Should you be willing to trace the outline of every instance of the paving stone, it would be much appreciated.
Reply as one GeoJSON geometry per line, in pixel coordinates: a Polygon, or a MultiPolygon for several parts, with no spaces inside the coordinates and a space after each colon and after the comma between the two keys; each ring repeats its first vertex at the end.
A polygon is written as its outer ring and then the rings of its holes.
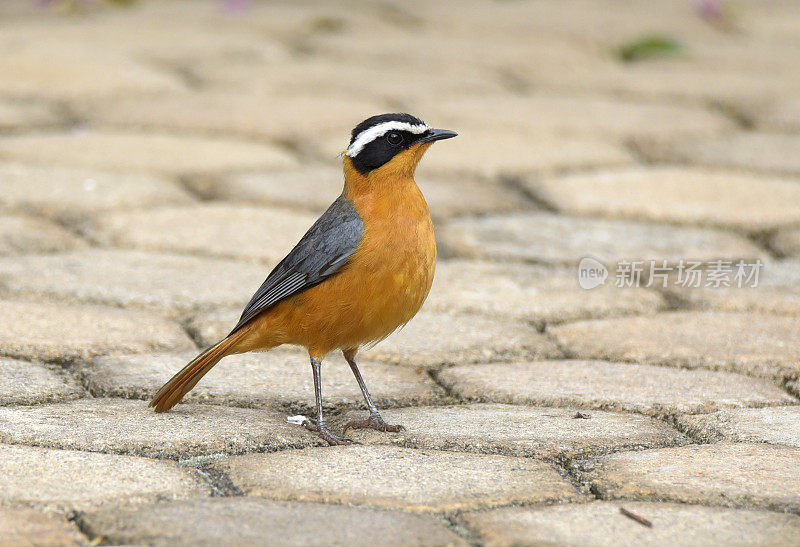
{"type": "Polygon", "coordinates": [[[67,547],[86,545],[86,540],[81,534],[77,527],[62,517],[24,508],[1,508],[0,513],[0,530],[3,530],[3,544],[7,546],[50,545],[57,545],[67,547]]]}
{"type": "Polygon", "coordinates": [[[341,166],[325,165],[326,166],[312,165],[289,170],[253,171],[230,173],[221,177],[189,177],[185,183],[205,199],[238,202],[247,204],[308,209],[316,213],[321,213],[342,193],[343,177],[341,166]]]}
{"type": "MultiPolygon", "coordinates": [[[[251,407],[269,406],[307,412],[314,408],[314,392],[312,376],[307,353],[300,350],[278,348],[267,353],[246,354],[227,357],[212,369],[186,397],[187,401],[251,407]]],[[[148,399],[196,354],[193,353],[175,354],[145,354],[104,357],[75,367],[76,373],[96,394],[129,398],[148,399]]],[[[443,397],[441,390],[424,374],[411,369],[377,362],[365,358],[359,360],[359,366],[376,404],[382,407],[438,403],[443,397]]],[[[327,409],[339,406],[363,408],[363,397],[351,372],[341,355],[331,354],[324,363],[322,375],[324,402],[327,409]]]]}
{"type": "MultiPolygon", "coordinates": [[[[227,204],[204,204],[186,207],[171,207],[139,211],[121,211],[98,217],[85,228],[88,236],[104,244],[161,251],[202,254],[212,256],[231,257],[268,262],[272,265],[277,264],[295,245],[316,219],[316,215],[280,209],[227,204]]],[[[251,295],[270,271],[265,270],[262,278],[252,288],[251,295]]]]}
{"type": "Polygon", "coordinates": [[[105,304],[123,307],[142,307],[154,309],[173,315],[201,308],[238,305],[243,307],[267,275],[265,267],[233,261],[148,252],[106,249],[93,249],[84,251],[43,256],[28,256],[0,260],[0,292],[11,294],[105,304]],[[30,276],[31,271],[38,272],[36,276],[30,276]]]}
{"type": "Polygon", "coordinates": [[[748,231],[766,230],[800,221],[800,185],[788,178],[766,177],[743,173],[667,166],[662,167],[613,170],[528,181],[528,187],[540,197],[559,210],[569,214],[590,216],[621,217],[637,220],[732,227],[748,231]]]}
{"type": "MultiPolygon", "coordinates": [[[[468,1],[456,15],[444,5],[424,5],[421,13],[440,16],[431,23],[435,30],[443,31],[448,30],[457,36],[469,37],[473,34],[503,43],[507,38],[518,38],[529,37],[532,44],[537,44],[536,38],[544,36],[548,40],[537,43],[550,43],[564,36],[580,36],[582,40],[604,44],[611,38],[613,44],[622,36],[641,32],[642,28],[663,27],[685,39],[709,35],[709,29],[702,20],[688,17],[685,7],[667,2],[658,5],[658,10],[647,5],[633,4],[628,11],[612,10],[625,2],[608,1],[601,3],[590,2],[574,4],[566,8],[559,2],[546,2],[517,5],[494,5],[468,1]]],[[[521,43],[520,48],[532,48],[530,44],[521,43]]],[[[606,57],[605,51],[601,50],[602,57],[606,57]]]]}
{"type": "MultiPolygon", "coordinates": [[[[445,13],[431,14],[423,4],[418,3],[403,16],[416,20],[412,23],[393,24],[383,15],[379,14],[358,28],[358,32],[321,33],[308,40],[309,47],[324,52],[338,62],[351,63],[354,58],[367,67],[384,67],[384,73],[392,74],[395,88],[391,89],[379,82],[366,81],[365,87],[373,88],[382,87],[395,100],[420,104],[419,111],[426,111],[434,105],[435,93],[413,93],[412,87],[428,87],[427,74],[441,78],[444,73],[454,79],[481,73],[478,69],[484,69],[484,78],[488,80],[500,80],[500,91],[513,98],[508,89],[516,87],[510,82],[503,82],[502,75],[487,74],[487,70],[498,70],[512,63],[524,63],[528,54],[531,63],[541,60],[552,63],[537,47],[545,44],[536,31],[520,32],[512,38],[496,30],[488,37],[484,28],[470,35],[460,33],[453,35],[453,27],[449,25],[438,27],[437,22],[449,16],[445,13]],[[428,31],[437,37],[435,48],[414,39],[417,35],[413,27],[419,28],[424,23],[428,31]],[[411,87],[397,78],[397,72],[402,72],[415,69],[419,84],[411,87]],[[490,42],[493,54],[487,57],[485,47],[490,42]],[[385,70],[388,65],[401,69],[394,71],[385,70]],[[364,41],[369,41],[372,47],[363,48],[364,41]],[[405,43],[403,48],[397,47],[397,43],[405,43]]],[[[456,98],[465,95],[479,95],[494,98],[495,89],[485,85],[477,90],[471,85],[463,89],[453,89],[449,95],[438,95],[456,98]]],[[[577,48],[564,52],[566,39],[559,37],[547,41],[561,50],[551,57],[567,59],[577,48]]],[[[450,13],[450,20],[457,26],[456,18],[450,13]]],[[[493,15],[487,12],[485,20],[491,20],[493,15]]]]}
{"type": "MultiPolygon", "coordinates": [[[[546,358],[560,356],[558,349],[531,326],[521,321],[500,317],[492,318],[478,314],[435,311],[425,307],[406,325],[372,348],[363,350],[362,355],[366,358],[415,367],[428,367],[450,362],[482,362],[531,356],[546,358]]],[[[198,337],[203,344],[215,343],[228,334],[241,314],[240,310],[229,309],[200,313],[189,322],[189,327],[198,337]]]]}
{"type": "MultiPolygon", "coordinates": [[[[589,58],[584,48],[579,48],[565,36],[566,32],[561,20],[565,17],[563,11],[544,4],[529,4],[514,6],[501,5],[497,6],[486,5],[479,2],[466,2],[457,16],[445,6],[420,3],[414,8],[420,16],[429,17],[430,32],[442,35],[441,48],[429,48],[429,56],[445,61],[450,60],[466,63],[480,63],[490,66],[494,59],[475,59],[472,55],[480,56],[483,39],[491,40],[493,46],[498,46],[501,60],[510,64],[512,60],[526,61],[526,55],[534,56],[531,64],[550,61],[552,52],[545,48],[550,44],[556,51],[556,57],[560,60],[589,58]],[[463,48],[468,48],[469,56],[458,55],[463,48]],[[549,17],[548,22],[541,21],[541,16],[549,17]],[[527,36],[528,42],[520,41],[527,36]],[[448,21],[447,14],[452,15],[448,21]]],[[[413,51],[416,55],[425,56],[425,48],[419,43],[413,51]]],[[[378,47],[391,48],[390,44],[380,43],[378,47]]],[[[580,6],[580,10],[585,13],[590,6],[580,6]]],[[[584,28],[591,19],[580,26],[584,28]]]]}
{"type": "Polygon", "coordinates": [[[434,220],[462,215],[480,215],[494,213],[513,212],[533,207],[530,201],[505,185],[484,178],[470,179],[465,177],[451,176],[428,177],[424,165],[416,177],[417,182],[425,197],[434,220]]]}
{"type": "Polygon", "coordinates": [[[456,146],[441,145],[430,151],[423,161],[423,172],[480,176],[516,175],[539,172],[545,173],[567,168],[576,169],[623,165],[630,164],[630,155],[621,147],[604,140],[587,137],[565,137],[520,135],[502,130],[487,131],[460,135],[456,146]]]}
{"type": "Polygon", "coordinates": [[[648,156],[654,159],[667,159],[703,165],[738,168],[795,175],[800,174],[800,157],[796,152],[800,147],[800,135],[746,132],[733,134],[725,137],[686,139],[666,145],[643,144],[642,148],[648,156]]]}
{"type": "Polygon", "coordinates": [[[560,352],[552,343],[537,332],[535,328],[519,321],[497,318],[492,319],[478,314],[461,314],[423,310],[403,328],[373,348],[364,352],[365,356],[411,366],[434,366],[444,363],[462,363],[494,361],[524,356],[543,358],[559,356],[560,352]]]}
{"type": "Polygon", "coordinates": [[[669,226],[651,223],[617,220],[570,217],[546,213],[527,213],[454,220],[441,226],[438,231],[438,242],[447,255],[472,258],[476,257],[499,260],[512,259],[535,262],[560,263],[577,263],[582,257],[591,256],[605,263],[615,263],[621,260],[666,260],[674,262],[691,257],[698,260],[766,258],[763,251],[745,239],[734,235],[709,229],[669,226]]]}
{"type": "Polygon", "coordinates": [[[337,136],[346,144],[350,129],[373,112],[386,112],[387,106],[376,101],[330,96],[321,101],[319,96],[299,94],[278,96],[268,93],[246,90],[216,89],[202,89],[189,92],[145,96],[133,95],[120,99],[84,103],[81,112],[90,120],[99,124],[141,129],[158,129],[166,131],[204,132],[212,135],[231,134],[299,142],[306,146],[326,135],[337,136]]]}
{"type": "Polygon", "coordinates": [[[0,501],[5,505],[44,507],[49,509],[66,510],[88,510],[108,504],[121,505],[168,499],[178,499],[210,494],[209,489],[193,473],[174,462],[159,461],[137,457],[31,447],[2,445],[0,449],[0,472],[4,478],[0,486],[0,501]]]}
{"type": "Polygon", "coordinates": [[[800,229],[795,228],[778,231],[770,240],[771,246],[780,253],[785,256],[789,256],[796,257],[800,256],[800,229]]]}
{"type": "MultiPolygon", "coordinates": [[[[519,18],[525,21],[546,21],[548,26],[539,33],[552,32],[553,28],[571,28],[571,35],[581,37],[581,42],[593,53],[582,58],[573,56],[558,65],[544,62],[516,63],[512,66],[532,88],[558,90],[591,95],[600,93],[628,99],[668,101],[672,104],[722,104],[741,108],[764,104],[780,98],[795,96],[799,82],[789,67],[798,62],[794,47],[780,47],[780,54],[776,53],[775,28],[765,32],[759,38],[742,42],[723,39],[730,33],[712,31],[702,18],[686,12],[673,11],[671,22],[665,20],[665,9],[679,7],[666,3],[659,4],[659,10],[644,9],[639,13],[619,9],[626,4],[619,2],[602,2],[595,5],[595,12],[589,12],[586,4],[580,4],[573,10],[564,10],[552,3],[546,6],[548,13],[519,18]],[[644,29],[657,29],[681,44],[682,52],[671,57],[643,59],[639,62],[621,62],[616,53],[622,47],[649,35],[644,29]],[[659,17],[657,21],[652,16],[656,10],[659,17]],[[571,21],[557,21],[569,17],[571,21]]],[[[751,13],[734,15],[735,24],[744,23],[748,33],[755,31],[754,20],[769,8],[763,3],[757,3],[751,13]]],[[[793,19],[793,14],[783,13],[783,19],[793,19]]],[[[562,36],[563,30],[555,35],[562,36]]]]}
{"type": "MultiPolygon", "coordinates": [[[[549,135],[545,136],[500,128],[495,128],[472,133],[461,133],[455,141],[435,146],[427,153],[420,166],[420,181],[426,176],[451,176],[486,177],[511,176],[532,173],[547,173],[567,169],[581,169],[629,165],[632,161],[630,155],[623,147],[600,138],[560,136],[549,135]]],[[[326,158],[333,158],[345,149],[347,143],[340,137],[327,140],[320,153],[326,158]]]]}
{"type": "Polygon", "coordinates": [[[286,416],[278,412],[207,405],[183,405],[167,414],[156,414],[142,401],[111,398],[78,400],[68,403],[19,407],[0,407],[0,442],[54,448],[136,455],[157,458],[181,459],[208,454],[270,451],[291,447],[297,448],[319,443],[316,437],[297,427],[286,422],[286,416]]]}
{"type": "Polygon", "coordinates": [[[221,545],[355,545],[467,545],[464,541],[434,518],[402,512],[312,503],[280,502],[251,498],[216,498],[155,504],[120,511],[104,510],[82,515],[81,522],[88,534],[118,544],[221,545]]]}
{"type": "MultiPolygon", "coordinates": [[[[204,178],[189,179],[188,183],[203,196],[210,199],[219,199],[269,205],[298,207],[322,213],[342,191],[342,175],[340,167],[329,166],[323,167],[314,166],[296,170],[272,172],[252,172],[232,173],[219,180],[204,178]]],[[[444,218],[458,215],[513,211],[529,206],[518,194],[500,184],[486,180],[429,176],[421,169],[416,178],[434,218],[444,218]]]]}
{"type": "MultiPolygon", "coordinates": [[[[774,72],[757,70],[738,70],[711,65],[714,61],[692,64],[680,59],[649,62],[620,63],[606,55],[606,59],[597,59],[592,63],[575,64],[568,70],[547,70],[547,66],[531,67],[524,76],[534,85],[557,89],[593,94],[602,93],[632,98],[695,104],[699,102],[720,104],[734,109],[748,111],[783,97],[796,95],[800,85],[796,78],[776,78],[774,72]]],[[[642,33],[641,21],[638,28],[630,33],[630,40],[635,41],[642,33]]],[[[604,36],[620,36],[604,28],[604,36]]],[[[703,51],[705,45],[693,49],[703,51]]],[[[583,16],[575,19],[586,20],[583,16]]]]}
{"type": "Polygon", "coordinates": [[[746,283],[742,281],[742,288],[732,279],[729,287],[689,287],[673,286],[670,290],[697,308],[742,312],[755,312],[800,315],[800,263],[796,260],[782,260],[768,262],[760,269],[756,287],[752,286],[753,282],[746,283]]]}
{"type": "Polygon", "coordinates": [[[31,404],[72,399],[84,396],[84,391],[75,380],[70,377],[50,369],[40,363],[30,362],[0,357],[0,405],[21,404],[31,404]]]}
{"type": "Polygon", "coordinates": [[[597,95],[542,92],[524,96],[515,96],[507,94],[469,96],[459,95],[448,100],[423,103],[423,110],[440,125],[457,127],[467,132],[469,127],[475,132],[500,126],[549,135],[571,135],[600,137],[613,140],[623,140],[638,137],[679,137],[714,134],[733,128],[733,124],[721,115],[697,106],[683,106],[661,102],[648,102],[597,95]]]}
{"type": "Polygon", "coordinates": [[[2,215],[0,219],[0,256],[27,253],[44,253],[86,247],[86,243],[67,230],[49,221],[25,216],[11,215],[2,215]]]}
{"type": "MultiPolygon", "coordinates": [[[[180,75],[179,69],[190,63],[197,56],[256,56],[260,59],[278,61],[286,58],[286,53],[266,36],[255,36],[241,25],[231,25],[231,18],[222,18],[219,7],[210,3],[192,8],[163,6],[137,6],[131,10],[94,10],[91,14],[79,13],[77,17],[41,16],[29,7],[27,15],[33,15],[22,24],[10,25],[5,38],[27,54],[40,54],[56,51],[63,55],[67,53],[88,60],[114,58],[134,59],[162,74],[180,75]]],[[[123,94],[119,99],[124,99],[129,95],[123,94]]],[[[147,90],[131,89],[137,92],[147,90]]]]}
{"type": "MultiPolygon", "coordinates": [[[[589,419],[580,418],[574,409],[518,406],[499,404],[471,404],[454,406],[404,408],[381,411],[382,416],[388,423],[405,425],[406,430],[390,435],[367,429],[347,431],[354,440],[364,443],[397,444],[405,447],[552,458],[605,453],[612,451],[636,449],[677,444],[685,439],[680,433],[663,423],[637,415],[598,411],[581,413],[589,419]]],[[[343,418],[341,422],[363,419],[364,411],[351,411],[343,418]]]]}
{"type": "Polygon", "coordinates": [[[640,288],[620,290],[609,284],[587,291],[579,287],[575,270],[549,268],[533,265],[507,263],[503,264],[463,260],[440,260],[437,265],[434,283],[425,308],[445,311],[450,310],[480,313],[492,316],[507,316],[540,324],[598,317],[651,312],[658,310],[663,304],[661,297],[655,292],[640,288]]]}
{"type": "Polygon", "coordinates": [[[770,512],[666,503],[598,501],[586,504],[574,504],[535,508],[505,508],[484,512],[467,513],[462,516],[465,526],[479,539],[489,545],[554,544],[569,545],[623,546],[662,545],[687,546],[710,545],[788,545],[794,543],[800,530],[800,516],[770,512]],[[652,527],[645,527],[622,514],[620,506],[652,522],[652,527]]]}
{"type": "Polygon", "coordinates": [[[99,171],[48,166],[37,166],[0,162],[0,177],[4,181],[0,193],[0,207],[13,211],[20,211],[54,217],[67,221],[72,221],[100,211],[184,203],[190,202],[192,198],[173,181],[147,175],[115,174],[99,171]]]}
{"type": "Polygon", "coordinates": [[[209,346],[216,343],[220,340],[228,335],[233,327],[237,324],[242,312],[240,308],[218,308],[196,313],[187,322],[187,327],[201,346],[209,346]]]}
{"type": "Polygon", "coordinates": [[[182,89],[182,85],[176,77],[149,68],[132,60],[112,55],[105,55],[100,51],[86,52],[64,50],[66,45],[62,43],[45,50],[31,51],[23,49],[16,51],[7,47],[0,62],[0,72],[5,76],[0,83],[0,95],[66,100],[89,97],[106,96],[134,92],[159,92],[182,89]]]}
{"type": "Polygon", "coordinates": [[[0,13],[5,17],[17,17],[27,15],[30,13],[30,5],[22,0],[10,0],[2,5],[0,8],[0,13]]]}
{"type": "Polygon", "coordinates": [[[604,499],[623,499],[628,498],[751,508],[759,508],[796,513],[800,507],[800,449],[778,445],[717,443],[709,445],[694,445],[614,454],[599,458],[595,468],[588,476],[594,490],[604,499]]]}
{"type": "Polygon", "coordinates": [[[707,442],[722,440],[738,442],[762,442],[792,446],[800,449],[800,406],[776,407],[751,409],[722,410],[711,414],[692,416],[677,416],[677,422],[683,430],[695,437],[707,442]]]}
{"type": "Polygon", "coordinates": [[[81,168],[157,172],[176,174],[243,169],[258,169],[289,168],[296,164],[296,160],[286,152],[274,146],[226,137],[179,136],[163,133],[97,130],[0,137],[0,158],[24,162],[61,165],[81,168]]]}
{"type": "Polygon", "coordinates": [[[601,358],[685,367],[698,367],[738,371],[771,378],[796,377],[800,372],[800,355],[797,342],[800,338],[800,327],[793,318],[760,313],[736,313],[687,311],[635,317],[579,322],[553,327],[550,331],[567,351],[579,358],[601,358]]]}
{"type": "Polygon", "coordinates": [[[88,306],[17,301],[0,301],[0,317],[9,317],[18,319],[0,323],[0,353],[12,357],[60,360],[84,359],[93,356],[113,352],[135,352],[165,350],[186,350],[195,346],[177,324],[150,313],[97,306],[88,306]]]}
{"type": "MultiPolygon", "coordinates": [[[[353,96],[366,106],[355,118],[363,119],[370,115],[393,110],[415,110],[422,113],[419,107],[405,106],[418,104],[422,100],[430,101],[437,97],[452,97],[462,94],[482,94],[488,92],[501,92],[504,88],[500,79],[488,76],[485,70],[476,67],[474,63],[456,68],[449,64],[444,71],[440,67],[414,69],[418,84],[409,85],[407,70],[387,70],[387,63],[369,65],[363,61],[366,50],[362,47],[358,55],[348,59],[341,58],[332,63],[330,58],[316,55],[294,55],[285,62],[277,63],[239,56],[235,57],[209,56],[192,61],[193,72],[214,87],[238,93],[245,87],[271,95],[274,101],[282,102],[283,98],[303,94],[317,102],[310,110],[315,111],[322,105],[329,104],[332,97],[353,101],[353,96]],[[377,105],[385,105],[376,110],[377,105]]],[[[363,23],[356,34],[363,41],[370,41],[371,46],[390,39],[384,34],[371,41],[365,34],[377,26],[374,18],[363,23]]],[[[305,41],[301,34],[291,32],[285,26],[280,29],[286,36],[288,42],[298,44],[300,48],[325,48],[305,41]]],[[[405,45],[413,45],[415,36],[405,35],[405,45]]],[[[307,116],[302,112],[297,112],[294,122],[307,116]]],[[[353,128],[359,120],[352,120],[346,131],[353,128]]],[[[350,13],[347,21],[352,21],[356,14],[350,13]]],[[[296,16],[296,7],[294,13],[287,13],[288,17],[296,16]]],[[[339,141],[347,135],[339,133],[339,141]]],[[[339,19],[339,13],[330,18],[339,19]]],[[[435,121],[424,116],[425,121],[435,121]]]]}
{"type": "MultiPolygon", "coordinates": [[[[704,41],[702,51],[693,52],[692,67],[701,68],[717,66],[730,76],[742,75],[751,77],[771,73],[779,74],[796,62],[798,58],[798,52],[793,48],[786,48],[783,55],[775,55],[775,44],[760,39],[749,43],[739,42],[735,43],[729,40],[718,40],[704,41]]],[[[797,82],[789,73],[784,73],[784,77],[774,79],[779,82],[766,85],[765,89],[778,89],[778,84],[782,84],[786,87],[790,87],[797,82]]],[[[765,106],[786,97],[775,97],[770,94],[769,100],[764,102],[765,106]]],[[[748,19],[754,19],[764,14],[756,13],[749,13],[744,16],[748,19]]],[[[755,26],[748,23],[749,27],[755,30],[755,26]]]]}
{"type": "Polygon", "coordinates": [[[533,459],[372,446],[347,446],[316,449],[290,450],[276,453],[235,456],[214,462],[213,468],[228,475],[233,484],[247,495],[289,500],[368,505],[377,507],[398,508],[418,512],[448,512],[527,502],[575,501],[582,498],[577,491],[548,464],[533,459]]]}
{"type": "MultiPolygon", "coordinates": [[[[753,20],[752,27],[758,34],[761,38],[768,37],[775,39],[777,43],[786,44],[791,42],[796,34],[797,24],[792,17],[796,12],[797,5],[788,2],[786,3],[780,3],[768,9],[758,9],[756,5],[749,7],[747,14],[753,20]]],[[[773,43],[769,41],[766,43],[773,43]]]]}
{"type": "Polygon", "coordinates": [[[778,386],[766,380],[731,373],[696,369],[692,370],[632,364],[595,361],[565,360],[454,366],[438,372],[437,378],[447,389],[468,400],[551,406],[577,407],[620,411],[632,411],[655,415],[662,414],[710,412],[720,408],[793,404],[794,400],[778,386]]]}
{"type": "Polygon", "coordinates": [[[56,124],[59,120],[54,108],[37,102],[0,100],[0,131],[7,131],[22,128],[37,128],[56,124]]]}
{"type": "Polygon", "coordinates": [[[772,130],[796,132],[800,130],[800,101],[795,97],[774,104],[764,112],[757,117],[755,122],[759,128],[772,130]]]}

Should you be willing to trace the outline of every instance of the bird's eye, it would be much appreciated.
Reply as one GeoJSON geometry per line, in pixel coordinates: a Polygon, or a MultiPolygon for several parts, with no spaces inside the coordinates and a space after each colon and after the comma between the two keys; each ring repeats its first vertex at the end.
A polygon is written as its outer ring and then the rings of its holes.
{"type": "Polygon", "coordinates": [[[394,132],[391,132],[387,134],[387,141],[392,145],[399,145],[403,140],[403,136],[398,133],[394,132]]]}

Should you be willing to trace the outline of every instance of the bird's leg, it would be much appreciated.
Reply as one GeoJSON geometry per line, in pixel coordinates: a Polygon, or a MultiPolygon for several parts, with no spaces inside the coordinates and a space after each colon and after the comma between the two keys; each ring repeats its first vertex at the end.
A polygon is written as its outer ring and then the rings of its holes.
{"type": "Polygon", "coordinates": [[[306,429],[316,432],[320,437],[331,445],[344,445],[354,443],[351,439],[340,437],[332,433],[328,428],[323,416],[321,390],[321,363],[317,358],[311,357],[316,402],[317,416],[317,420],[307,419],[302,424],[306,429]]]}
{"type": "Polygon", "coordinates": [[[405,428],[401,425],[390,425],[386,423],[380,415],[372,400],[361,374],[355,361],[355,351],[343,351],[344,356],[348,363],[358,383],[368,407],[370,414],[367,419],[359,421],[351,421],[343,428],[343,435],[350,428],[356,429],[365,428],[370,428],[384,432],[398,432],[405,428]]]}

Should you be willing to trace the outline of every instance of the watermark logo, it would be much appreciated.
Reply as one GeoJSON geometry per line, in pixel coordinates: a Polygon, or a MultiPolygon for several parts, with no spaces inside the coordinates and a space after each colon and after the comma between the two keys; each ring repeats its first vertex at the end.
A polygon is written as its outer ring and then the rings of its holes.
{"type": "Polygon", "coordinates": [[[603,264],[597,260],[591,257],[585,257],[580,260],[578,267],[578,281],[581,288],[587,290],[593,289],[604,284],[609,274],[608,268],[603,264]]]}
{"type": "MultiPolygon", "coordinates": [[[[716,260],[708,262],[683,259],[671,262],[666,260],[628,260],[624,259],[617,262],[614,268],[613,285],[618,288],[657,287],[666,288],[670,285],[685,288],[754,288],[758,286],[761,272],[764,264],[761,260],[751,261],[716,260]]],[[[583,257],[578,264],[578,281],[581,288],[588,290],[604,285],[610,274],[609,269],[597,259],[590,257],[583,257]]]]}

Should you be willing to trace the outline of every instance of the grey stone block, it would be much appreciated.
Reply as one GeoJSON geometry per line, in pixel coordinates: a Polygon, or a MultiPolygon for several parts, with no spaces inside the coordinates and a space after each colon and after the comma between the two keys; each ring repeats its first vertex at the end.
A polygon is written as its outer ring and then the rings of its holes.
{"type": "Polygon", "coordinates": [[[719,443],[708,445],[697,445],[622,453],[601,457],[588,477],[594,490],[604,499],[629,499],[671,501],[685,503],[768,509],[786,512],[797,512],[800,508],[800,449],[780,445],[719,443]]]}
{"type": "Polygon", "coordinates": [[[480,513],[467,513],[462,517],[465,524],[477,538],[489,545],[550,544],[612,546],[651,546],[672,545],[676,546],[723,545],[761,546],[794,544],[800,531],[800,516],[770,512],[679,504],[626,501],[615,502],[598,501],[586,504],[530,508],[506,508],[480,513]],[[622,514],[621,507],[652,522],[652,527],[646,527],[622,514]]]}
{"type": "Polygon", "coordinates": [[[699,367],[733,371],[774,378],[796,377],[800,372],[800,326],[794,318],[763,313],[736,313],[681,311],[644,316],[580,322],[553,327],[550,331],[562,346],[575,356],[582,358],[599,358],[686,367],[699,367]]]}
{"type": "Polygon", "coordinates": [[[99,306],[58,304],[18,301],[0,301],[0,316],[14,318],[14,320],[0,323],[0,353],[13,357],[46,360],[67,360],[82,359],[113,352],[138,352],[152,350],[186,350],[195,346],[191,340],[178,325],[151,313],[99,306]]]}
{"type": "Polygon", "coordinates": [[[42,447],[145,456],[155,458],[183,459],[197,456],[223,453],[234,454],[252,451],[272,451],[289,447],[298,448],[322,443],[318,438],[299,427],[287,423],[285,414],[273,411],[222,407],[214,405],[183,405],[167,413],[157,415],[144,401],[109,398],[94,398],[67,403],[18,407],[0,407],[0,443],[29,445],[42,447]]]}
{"type": "Polygon", "coordinates": [[[237,456],[213,462],[214,468],[227,474],[233,484],[248,495],[282,499],[368,505],[377,507],[398,508],[416,512],[447,512],[519,503],[574,501],[581,499],[577,491],[551,465],[529,458],[519,458],[374,446],[345,446],[237,456]]]}
{"type": "Polygon", "coordinates": [[[154,504],[126,510],[108,509],[81,515],[81,522],[91,536],[118,544],[221,545],[355,545],[466,545],[464,541],[434,518],[404,512],[312,503],[283,502],[238,497],[201,499],[154,504]]]}
{"type": "MultiPolygon", "coordinates": [[[[664,423],[637,415],[600,411],[579,411],[562,408],[515,406],[500,404],[471,404],[455,406],[403,408],[381,411],[384,420],[391,424],[402,424],[406,429],[394,435],[366,429],[348,431],[348,435],[359,442],[384,444],[389,443],[408,447],[549,458],[586,456],[622,450],[667,446],[685,442],[685,437],[664,423]]],[[[363,419],[367,415],[362,411],[353,411],[346,414],[339,422],[363,419]]]]}
{"type": "Polygon", "coordinates": [[[88,510],[108,504],[120,505],[140,503],[162,499],[177,499],[210,494],[210,489],[197,475],[175,463],[136,457],[18,446],[0,445],[0,473],[5,478],[0,484],[0,502],[4,505],[30,506],[62,511],[73,510],[88,510]]]}
{"type": "Polygon", "coordinates": [[[0,404],[5,405],[24,404],[33,404],[74,399],[85,395],[83,388],[71,377],[62,371],[51,368],[39,363],[7,358],[0,358],[0,404]]]}
{"type": "Polygon", "coordinates": [[[588,408],[621,411],[632,411],[651,415],[710,412],[721,408],[791,404],[796,401],[776,384],[767,380],[719,371],[691,370],[666,367],[596,361],[564,360],[454,366],[438,372],[437,379],[448,389],[466,400],[588,408]]]}

